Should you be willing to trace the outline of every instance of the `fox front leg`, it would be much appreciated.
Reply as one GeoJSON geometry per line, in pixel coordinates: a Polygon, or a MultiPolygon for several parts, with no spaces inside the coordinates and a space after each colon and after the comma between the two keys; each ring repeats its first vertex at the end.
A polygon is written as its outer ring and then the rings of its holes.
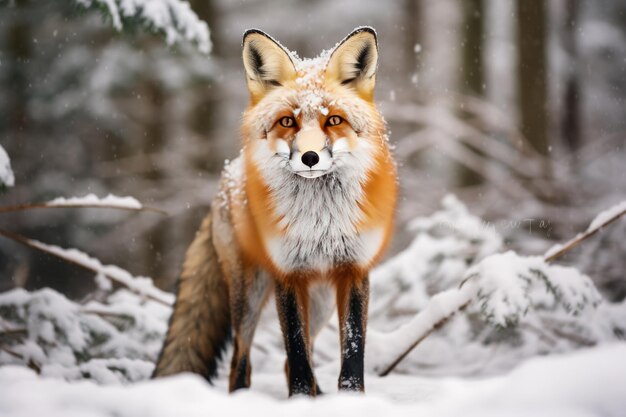
{"type": "Polygon", "coordinates": [[[346,275],[339,282],[337,294],[337,303],[339,316],[341,353],[341,368],[338,384],[339,391],[364,391],[364,354],[369,292],[369,280],[366,274],[355,271],[346,271],[346,275]]]}
{"type": "Polygon", "coordinates": [[[306,291],[299,291],[295,288],[286,285],[282,283],[276,283],[276,302],[287,355],[287,372],[289,392],[289,396],[300,394],[313,396],[317,394],[316,385],[311,362],[311,353],[307,322],[307,296],[306,291]]]}

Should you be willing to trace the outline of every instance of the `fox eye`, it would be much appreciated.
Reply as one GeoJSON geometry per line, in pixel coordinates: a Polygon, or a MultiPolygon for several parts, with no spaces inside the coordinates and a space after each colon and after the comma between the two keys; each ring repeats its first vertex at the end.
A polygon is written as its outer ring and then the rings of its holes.
{"type": "Polygon", "coordinates": [[[344,121],[343,120],[340,116],[335,116],[337,115],[333,116],[332,116],[327,120],[327,124],[330,126],[335,126],[340,124],[344,121]]]}
{"type": "Polygon", "coordinates": [[[279,121],[279,124],[283,127],[289,128],[295,126],[295,121],[293,117],[285,116],[286,117],[282,117],[279,121]]]}

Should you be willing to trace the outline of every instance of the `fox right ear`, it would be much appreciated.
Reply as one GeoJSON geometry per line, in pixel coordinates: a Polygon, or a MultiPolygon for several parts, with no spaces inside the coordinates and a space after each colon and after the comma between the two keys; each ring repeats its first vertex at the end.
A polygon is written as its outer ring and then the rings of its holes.
{"type": "Polygon", "coordinates": [[[373,98],[378,57],[377,35],[374,29],[370,27],[358,27],[341,42],[332,53],[327,66],[325,79],[353,89],[364,98],[371,101],[373,98]]]}
{"type": "Polygon", "coordinates": [[[261,31],[256,29],[252,29],[245,32],[243,38],[243,61],[246,73],[247,85],[253,102],[255,103],[262,99],[265,94],[273,88],[284,85],[289,82],[295,80],[297,72],[293,63],[287,51],[268,35],[261,31]]]}

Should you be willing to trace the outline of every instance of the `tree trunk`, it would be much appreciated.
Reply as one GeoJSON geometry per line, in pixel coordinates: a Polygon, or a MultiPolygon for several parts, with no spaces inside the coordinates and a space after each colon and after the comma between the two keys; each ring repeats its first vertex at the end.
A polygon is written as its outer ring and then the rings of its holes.
{"type": "MultiPolygon", "coordinates": [[[[10,109],[10,114],[6,115],[9,126],[10,136],[17,142],[23,140],[29,125],[28,103],[29,89],[28,71],[29,59],[32,53],[32,38],[30,20],[26,18],[27,0],[16,0],[13,12],[16,17],[13,23],[7,29],[7,42],[6,47],[9,66],[7,86],[11,104],[10,109]]],[[[9,148],[14,158],[18,159],[18,150],[9,148]]]]}
{"type": "Polygon", "coordinates": [[[462,43],[464,84],[463,89],[466,93],[478,96],[483,96],[484,90],[483,52],[484,30],[484,0],[467,0],[463,2],[464,8],[464,38],[462,43]]]}
{"type": "Polygon", "coordinates": [[[418,52],[421,50],[422,35],[421,14],[421,3],[416,0],[407,0],[405,4],[404,22],[406,43],[405,50],[405,56],[407,57],[405,61],[406,69],[406,74],[413,74],[419,71],[420,59],[418,52]],[[419,49],[416,51],[416,45],[419,45],[419,49]]]}
{"type": "MultiPolygon", "coordinates": [[[[484,56],[483,49],[484,33],[484,0],[467,0],[463,2],[463,23],[462,30],[464,31],[462,42],[462,66],[461,91],[466,94],[478,97],[484,96],[484,72],[483,68],[484,56]]],[[[470,169],[460,165],[456,167],[459,186],[472,186],[477,185],[483,182],[482,176],[470,169]]]]}
{"type": "Polygon", "coordinates": [[[538,152],[544,155],[549,154],[547,92],[546,35],[546,3],[541,0],[517,0],[518,58],[518,75],[519,79],[518,90],[521,130],[524,135],[538,152]]]}
{"type": "Polygon", "coordinates": [[[575,153],[580,145],[581,137],[580,114],[580,92],[578,62],[578,48],[576,34],[576,28],[578,20],[578,14],[579,4],[578,0],[564,0],[565,14],[561,32],[561,39],[562,45],[567,55],[567,66],[565,69],[565,83],[560,124],[561,139],[570,152],[575,153]]]}

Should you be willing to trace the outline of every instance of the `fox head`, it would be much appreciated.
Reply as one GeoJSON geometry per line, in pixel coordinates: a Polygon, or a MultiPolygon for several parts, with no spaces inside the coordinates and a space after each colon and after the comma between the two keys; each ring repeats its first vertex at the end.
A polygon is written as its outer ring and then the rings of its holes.
{"type": "Polygon", "coordinates": [[[244,114],[243,133],[246,156],[270,184],[278,177],[283,179],[291,177],[312,179],[332,174],[337,177],[348,175],[359,178],[367,175],[381,152],[387,156],[385,125],[373,102],[378,56],[378,47],[375,31],[367,26],[356,29],[333,48],[324,52],[316,59],[302,59],[282,46],[267,34],[255,29],[247,31],[243,38],[243,60],[250,99],[249,107],[244,114]]]}

